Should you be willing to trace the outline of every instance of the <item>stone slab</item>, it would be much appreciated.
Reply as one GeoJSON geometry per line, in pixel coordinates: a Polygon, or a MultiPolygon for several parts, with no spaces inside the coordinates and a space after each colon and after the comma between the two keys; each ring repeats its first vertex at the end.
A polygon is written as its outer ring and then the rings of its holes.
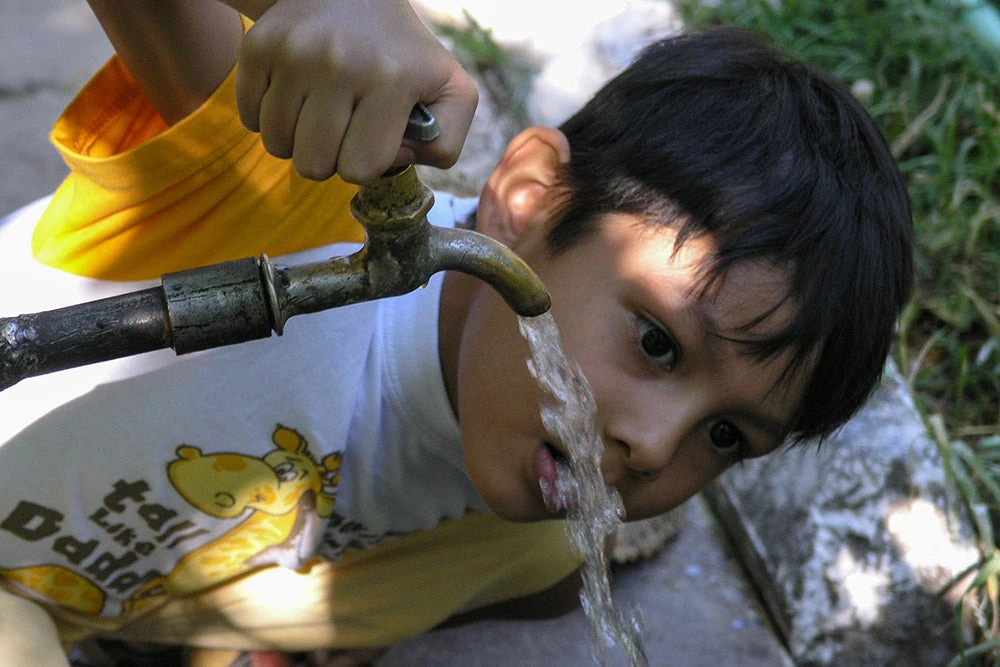
{"type": "Polygon", "coordinates": [[[731,469],[706,493],[738,549],[798,664],[807,665],[944,665],[955,655],[953,619],[954,595],[941,595],[951,581],[980,559],[971,525],[952,505],[941,456],[925,429],[901,378],[890,364],[884,384],[854,419],[818,448],[815,442],[731,469]]]}

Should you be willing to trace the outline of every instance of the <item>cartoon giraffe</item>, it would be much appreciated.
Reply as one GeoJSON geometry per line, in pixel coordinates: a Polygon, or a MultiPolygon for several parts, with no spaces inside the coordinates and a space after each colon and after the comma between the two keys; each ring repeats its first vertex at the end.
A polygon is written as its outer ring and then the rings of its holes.
{"type": "Polygon", "coordinates": [[[11,569],[0,569],[0,577],[4,578],[33,597],[37,594],[66,608],[87,615],[98,615],[104,606],[105,598],[104,592],[85,577],[59,565],[37,565],[39,566],[11,569]]]}
{"type": "Polygon", "coordinates": [[[332,514],[342,455],[339,451],[317,463],[308,451],[306,439],[296,431],[279,424],[271,437],[276,449],[259,458],[233,453],[203,454],[200,449],[186,445],[178,447],[176,460],[168,465],[168,476],[175,489],[193,506],[211,516],[226,519],[239,517],[248,509],[254,511],[243,522],[217,539],[184,556],[169,575],[150,582],[134,594],[126,607],[127,611],[134,611],[147,606],[167,592],[180,593],[199,590],[256,567],[275,564],[298,569],[309,556],[310,537],[321,529],[322,520],[332,514]]]}
{"type": "MultiPolygon", "coordinates": [[[[332,514],[342,455],[338,451],[317,462],[309,453],[306,439],[296,431],[279,424],[271,436],[276,448],[260,458],[234,453],[203,454],[197,447],[182,445],[177,448],[177,459],[168,464],[168,476],[175,489],[194,507],[213,517],[231,520],[252,509],[250,516],[224,535],[184,556],[168,575],[150,580],[124,604],[123,615],[150,606],[168,592],[178,593],[198,590],[255,567],[274,564],[298,568],[309,554],[305,553],[311,535],[319,530],[324,519],[332,514]]],[[[39,596],[86,615],[98,615],[105,605],[105,593],[84,576],[58,565],[41,565],[0,570],[0,577],[32,596],[39,596]]]]}

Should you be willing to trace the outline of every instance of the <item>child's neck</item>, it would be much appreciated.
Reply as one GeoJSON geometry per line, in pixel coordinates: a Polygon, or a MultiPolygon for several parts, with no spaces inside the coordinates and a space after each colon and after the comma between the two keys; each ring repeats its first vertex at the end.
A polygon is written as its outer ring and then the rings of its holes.
{"type": "Polygon", "coordinates": [[[458,368],[462,340],[471,306],[482,285],[477,279],[462,273],[450,271],[445,274],[441,291],[438,321],[438,349],[442,376],[453,412],[458,418],[457,401],[458,368]]]}

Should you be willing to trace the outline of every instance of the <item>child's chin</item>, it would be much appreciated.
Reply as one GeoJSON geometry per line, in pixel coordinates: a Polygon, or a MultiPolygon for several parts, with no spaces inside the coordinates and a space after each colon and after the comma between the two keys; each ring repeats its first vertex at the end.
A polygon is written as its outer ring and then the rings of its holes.
{"type": "Polygon", "coordinates": [[[534,503],[525,498],[513,498],[507,495],[502,497],[490,498],[484,498],[485,503],[491,512],[502,519],[516,523],[524,523],[555,519],[561,517],[547,511],[543,505],[534,503]]]}

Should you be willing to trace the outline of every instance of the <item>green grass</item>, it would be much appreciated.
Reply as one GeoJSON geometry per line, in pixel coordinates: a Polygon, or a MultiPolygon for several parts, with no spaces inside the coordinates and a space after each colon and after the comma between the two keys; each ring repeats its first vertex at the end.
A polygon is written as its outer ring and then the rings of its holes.
{"type": "Polygon", "coordinates": [[[975,638],[954,664],[994,664],[1000,656],[1000,555],[996,540],[1000,514],[1000,108],[1000,48],[977,38],[963,25],[960,3],[935,0],[725,0],[716,7],[683,0],[683,10],[690,29],[720,24],[745,26],[767,33],[786,50],[823,68],[852,86],[864,81],[872,95],[863,99],[890,143],[910,189],[917,239],[915,296],[902,317],[894,355],[942,453],[958,498],[964,503],[978,528],[983,562],[959,612],[964,630],[975,638]]]}

